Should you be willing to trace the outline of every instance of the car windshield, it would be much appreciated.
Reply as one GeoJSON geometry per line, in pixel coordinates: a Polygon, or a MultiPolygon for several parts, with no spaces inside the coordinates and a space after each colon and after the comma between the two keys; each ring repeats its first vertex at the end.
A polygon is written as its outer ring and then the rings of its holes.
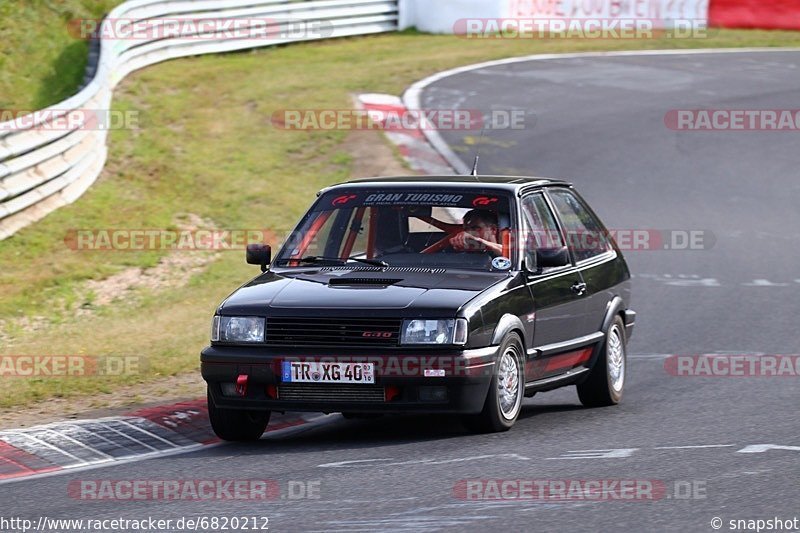
{"type": "Polygon", "coordinates": [[[454,268],[488,270],[507,270],[511,267],[512,197],[503,191],[453,189],[429,190],[391,188],[380,190],[355,189],[351,191],[341,189],[324,194],[315,204],[283,247],[276,260],[276,266],[295,267],[313,264],[330,266],[356,264],[386,267],[454,268]]]}

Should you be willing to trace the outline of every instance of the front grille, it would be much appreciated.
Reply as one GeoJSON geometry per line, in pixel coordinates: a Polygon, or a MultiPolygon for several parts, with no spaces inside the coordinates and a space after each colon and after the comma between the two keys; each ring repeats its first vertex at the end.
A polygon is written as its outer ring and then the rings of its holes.
{"type": "Polygon", "coordinates": [[[385,399],[383,387],[372,385],[314,384],[282,384],[277,387],[279,399],[287,401],[328,402],[351,402],[382,403],[385,399]]]}
{"type": "Polygon", "coordinates": [[[271,345],[300,346],[397,346],[402,321],[398,319],[364,318],[286,317],[271,317],[267,319],[266,338],[266,344],[271,345]]]}

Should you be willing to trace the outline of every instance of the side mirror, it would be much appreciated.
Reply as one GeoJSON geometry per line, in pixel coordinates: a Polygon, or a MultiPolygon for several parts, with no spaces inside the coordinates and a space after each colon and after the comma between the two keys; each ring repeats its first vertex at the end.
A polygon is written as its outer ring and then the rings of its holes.
{"type": "Polygon", "coordinates": [[[539,271],[546,268],[554,268],[568,266],[570,262],[569,252],[566,246],[561,248],[543,249],[536,249],[536,266],[539,271]]]}
{"type": "Polygon", "coordinates": [[[271,246],[264,244],[248,244],[246,252],[246,260],[248,264],[261,266],[262,272],[266,272],[268,266],[271,262],[271,246]]]}

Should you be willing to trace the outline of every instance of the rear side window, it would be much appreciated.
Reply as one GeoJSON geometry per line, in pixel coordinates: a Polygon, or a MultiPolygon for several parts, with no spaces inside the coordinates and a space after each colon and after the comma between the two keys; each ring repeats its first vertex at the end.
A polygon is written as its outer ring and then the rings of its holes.
{"type": "Polygon", "coordinates": [[[608,238],[600,223],[586,208],[573,192],[566,189],[551,189],[549,193],[567,236],[568,244],[577,262],[586,260],[608,252],[611,248],[608,238]]]}

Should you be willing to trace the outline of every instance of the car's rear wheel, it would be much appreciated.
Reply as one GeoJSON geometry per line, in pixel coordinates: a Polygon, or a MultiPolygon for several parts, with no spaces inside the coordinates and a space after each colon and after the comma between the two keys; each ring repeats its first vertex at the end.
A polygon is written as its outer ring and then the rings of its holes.
{"type": "Polygon", "coordinates": [[[218,409],[214,403],[210,390],[207,394],[209,419],[214,432],[221,440],[239,442],[256,441],[262,436],[269,422],[271,412],[229,409],[218,409]]]}
{"type": "Polygon", "coordinates": [[[515,333],[510,333],[505,339],[499,351],[500,355],[496,361],[489,391],[482,412],[476,415],[468,415],[463,418],[464,425],[473,432],[485,433],[506,431],[512,427],[516,421],[520,412],[525,386],[522,343],[519,336],[515,333]]]}
{"type": "Polygon", "coordinates": [[[577,386],[579,398],[583,405],[589,407],[598,407],[616,405],[622,400],[626,376],[627,354],[624,323],[618,315],[612,323],[607,333],[605,342],[601,349],[599,357],[586,380],[577,386]]]}

